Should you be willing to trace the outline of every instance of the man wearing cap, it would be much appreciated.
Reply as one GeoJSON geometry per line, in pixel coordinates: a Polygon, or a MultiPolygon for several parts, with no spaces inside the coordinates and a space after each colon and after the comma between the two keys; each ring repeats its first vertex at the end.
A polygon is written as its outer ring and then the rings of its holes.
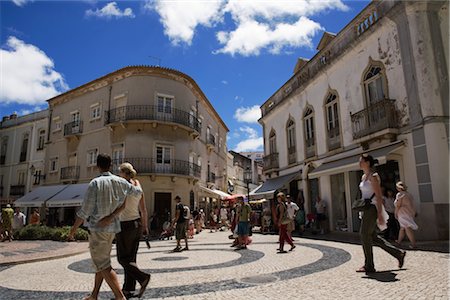
{"type": "Polygon", "coordinates": [[[176,252],[186,251],[189,250],[187,237],[186,233],[187,229],[187,222],[184,216],[184,207],[182,203],[181,202],[181,198],[177,195],[174,200],[176,201],[176,206],[175,217],[172,221],[172,227],[174,227],[175,226],[175,234],[177,242],[177,245],[173,251],[176,252]],[[185,239],[185,248],[181,248],[181,239],[185,239]],[[176,227],[175,224],[176,223],[176,227]]]}

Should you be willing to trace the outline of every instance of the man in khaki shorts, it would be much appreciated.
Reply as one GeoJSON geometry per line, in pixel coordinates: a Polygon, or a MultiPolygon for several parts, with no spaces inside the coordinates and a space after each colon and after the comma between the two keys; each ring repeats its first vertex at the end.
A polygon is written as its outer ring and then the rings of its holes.
{"type": "MultiPolygon", "coordinates": [[[[85,300],[94,300],[98,298],[99,290],[104,278],[114,294],[116,299],[126,299],[120,287],[117,275],[111,266],[110,254],[112,246],[112,242],[116,233],[120,232],[120,223],[116,214],[124,208],[125,199],[128,194],[138,196],[142,194],[142,190],[139,186],[134,186],[124,179],[109,172],[111,164],[111,158],[105,154],[99,154],[97,157],[97,166],[101,174],[90,182],[81,208],[77,213],[77,218],[69,234],[69,240],[73,240],[76,231],[81,224],[86,220],[88,221],[89,235],[89,245],[92,262],[96,270],[95,279],[95,283],[93,291],[85,300]],[[103,218],[111,215],[114,217],[112,222],[105,223],[99,222],[103,218]]],[[[145,290],[148,282],[142,285],[141,289],[145,290]]]]}

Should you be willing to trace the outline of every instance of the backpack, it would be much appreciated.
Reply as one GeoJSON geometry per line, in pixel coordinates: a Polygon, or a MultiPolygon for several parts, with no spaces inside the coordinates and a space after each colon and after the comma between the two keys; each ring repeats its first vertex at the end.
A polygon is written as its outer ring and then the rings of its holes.
{"type": "Polygon", "coordinates": [[[185,205],[184,207],[183,205],[183,218],[187,220],[188,219],[190,219],[190,209],[189,207],[185,205]]]}

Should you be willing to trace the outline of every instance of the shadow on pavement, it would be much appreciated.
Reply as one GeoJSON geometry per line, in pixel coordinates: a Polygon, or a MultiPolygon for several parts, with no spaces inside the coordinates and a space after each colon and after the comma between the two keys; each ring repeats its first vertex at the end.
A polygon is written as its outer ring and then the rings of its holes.
{"type": "MultiPolygon", "coordinates": [[[[396,278],[397,274],[392,272],[395,270],[386,270],[388,271],[384,271],[366,274],[367,275],[361,278],[367,279],[371,279],[376,280],[380,282],[395,282],[400,280],[396,278]]],[[[401,269],[400,270],[396,270],[394,271],[407,270],[405,269],[401,269]]]]}

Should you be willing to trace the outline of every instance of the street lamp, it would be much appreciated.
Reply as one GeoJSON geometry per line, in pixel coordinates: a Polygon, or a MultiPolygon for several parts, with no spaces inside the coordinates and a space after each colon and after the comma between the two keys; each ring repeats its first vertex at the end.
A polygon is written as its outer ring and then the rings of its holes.
{"type": "Polygon", "coordinates": [[[246,170],[244,172],[244,180],[247,186],[247,197],[248,201],[250,201],[249,194],[249,183],[252,182],[252,172],[249,166],[247,166],[246,170]]]}

